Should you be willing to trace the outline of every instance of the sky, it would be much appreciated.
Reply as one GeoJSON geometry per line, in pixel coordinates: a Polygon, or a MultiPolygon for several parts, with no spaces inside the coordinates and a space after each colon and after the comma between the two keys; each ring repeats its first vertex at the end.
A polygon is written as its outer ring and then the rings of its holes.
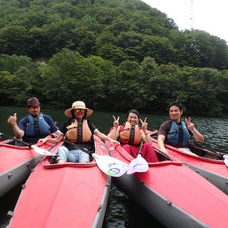
{"type": "Polygon", "coordinates": [[[180,30],[190,29],[192,28],[201,30],[225,40],[228,44],[228,0],[142,0],[142,1],[164,13],[170,18],[172,18],[180,30]]]}

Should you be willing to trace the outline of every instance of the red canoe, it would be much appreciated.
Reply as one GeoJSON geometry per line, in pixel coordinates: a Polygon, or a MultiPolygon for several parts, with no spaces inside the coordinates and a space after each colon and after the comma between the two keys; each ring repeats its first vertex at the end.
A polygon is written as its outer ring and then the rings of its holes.
{"type": "MultiPolygon", "coordinates": [[[[95,161],[87,163],[49,164],[49,158],[46,158],[38,164],[26,182],[25,189],[23,189],[15,209],[13,217],[10,224],[10,228],[29,228],[33,227],[40,228],[48,227],[52,228],[71,228],[80,227],[84,228],[91,227],[102,227],[103,220],[107,204],[110,182],[110,178],[101,172],[96,165],[95,161]]],[[[95,140],[96,153],[100,155],[106,155],[107,151],[102,142],[96,137],[95,140]]]]}
{"type": "MultiPolygon", "coordinates": [[[[227,228],[228,226],[227,214],[228,208],[228,196],[213,185],[188,167],[179,162],[168,160],[162,154],[158,154],[161,162],[149,164],[149,171],[142,173],[138,173],[134,175],[127,175],[127,174],[115,179],[118,185],[135,201],[162,224],[167,227],[171,227],[175,228],[179,227],[192,228],[204,227],[223,228],[227,228]]],[[[115,149],[111,147],[110,150],[111,155],[116,158],[125,162],[128,162],[132,159],[130,155],[119,146],[115,149]]]]}
{"type": "MultiPolygon", "coordinates": [[[[9,140],[11,139],[0,142],[0,196],[2,196],[7,192],[17,185],[21,183],[26,180],[26,179],[29,175],[31,171],[35,166],[41,159],[42,156],[36,153],[35,153],[33,149],[27,146],[17,146],[9,144],[7,144],[13,141],[14,140],[9,140]]],[[[50,151],[54,153],[57,150],[58,146],[54,146],[51,144],[47,144],[47,143],[39,147],[50,151]]]]}
{"type": "MultiPolygon", "coordinates": [[[[225,193],[228,194],[228,167],[225,165],[224,160],[218,160],[216,159],[221,159],[221,156],[204,148],[202,148],[192,145],[191,147],[191,151],[195,152],[195,154],[191,153],[184,152],[179,149],[172,146],[166,144],[167,154],[170,157],[175,161],[180,161],[182,162],[205,178],[216,186],[225,193]]],[[[157,139],[153,139],[153,141],[152,146],[157,149],[158,149],[157,139]]]]}

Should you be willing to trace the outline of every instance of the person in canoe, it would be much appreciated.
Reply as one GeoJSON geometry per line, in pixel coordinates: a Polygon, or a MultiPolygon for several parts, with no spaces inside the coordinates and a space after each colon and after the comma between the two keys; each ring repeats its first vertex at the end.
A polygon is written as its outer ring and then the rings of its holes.
{"type": "Polygon", "coordinates": [[[115,144],[119,144],[118,142],[112,139],[99,131],[94,125],[87,117],[91,116],[94,110],[88,109],[83,101],[75,101],[69,109],[65,110],[65,115],[71,118],[64,123],[61,129],[63,135],[57,138],[47,138],[40,140],[43,143],[49,141],[53,143],[57,143],[64,139],[64,144],[59,148],[57,153],[58,155],[57,159],[57,163],[61,164],[67,162],[89,162],[91,157],[91,153],[95,152],[93,134],[97,136],[102,140],[107,140],[111,142],[109,143],[115,144]]]}
{"type": "Polygon", "coordinates": [[[50,134],[54,133],[58,134],[58,128],[52,118],[48,115],[41,113],[40,103],[38,99],[35,97],[30,97],[27,101],[26,107],[29,114],[21,119],[20,119],[18,125],[17,122],[17,117],[16,113],[8,118],[8,124],[12,127],[14,134],[17,138],[22,138],[23,141],[28,143],[35,144],[38,140],[47,136],[50,134]]]}
{"type": "Polygon", "coordinates": [[[191,137],[192,137],[198,142],[203,142],[204,140],[204,136],[196,129],[195,125],[191,122],[191,118],[190,117],[185,119],[185,121],[181,119],[184,110],[184,106],[179,102],[172,102],[168,107],[170,120],[164,122],[160,127],[158,134],[158,145],[161,151],[166,152],[167,152],[164,144],[166,143],[175,147],[177,147],[181,148],[186,152],[191,152],[188,148],[189,142],[191,137]]]}
{"type": "Polygon", "coordinates": [[[156,153],[151,145],[152,141],[149,131],[147,129],[148,124],[146,120],[148,119],[146,117],[144,121],[142,121],[139,117],[139,113],[137,110],[133,109],[128,112],[127,120],[125,124],[123,125],[119,125],[119,116],[117,119],[114,115],[113,117],[114,121],[113,122],[113,127],[110,131],[108,135],[112,138],[119,141],[122,147],[131,155],[135,158],[137,157],[138,153],[141,153],[142,157],[146,159],[148,163],[149,162],[157,162],[159,161],[157,156],[156,153]],[[139,125],[139,120],[141,123],[141,128],[139,125]]]}

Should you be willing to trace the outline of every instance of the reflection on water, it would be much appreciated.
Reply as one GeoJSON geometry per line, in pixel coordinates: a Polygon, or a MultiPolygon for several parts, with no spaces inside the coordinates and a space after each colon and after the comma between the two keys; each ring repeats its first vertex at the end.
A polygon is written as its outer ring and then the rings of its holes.
{"type": "Polygon", "coordinates": [[[0,227],[2,228],[6,228],[9,222],[10,216],[8,215],[8,211],[12,211],[15,206],[17,200],[19,196],[21,189],[21,185],[19,185],[12,189],[11,191],[4,195],[4,197],[0,197],[0,227]]]}
{"type": "Polygon", "coordinates": [[[207,118],[206,118],[200,118],[196,119],[197,126],[199,126],[199,128],[205,136],[206,140],[203,144],[204,145],[216,151],[218,151],[228,153],[228,119],[207,118]]]}
{"type": "Polygon", "coordinates": [[[137,205],[131,200],[122,192],[118,190],[116,186],[113,183],[110,193],[110,198],[109,203],[106,214],[104,223],[103,228],[114,228],[112,227],[121,228],[136,228],[140,227],[147,228],[161,228],[165,227],[163,226],[152,217],[145,211],[137,205]]]}
{"type": "MultiPolygon", "coordinates": [[[[159,228],[163,227],[155,220],[131,201],[125,194],[121,192],[114,186],[112,186],[108,210],[107,209],[106,217],[103,228],[117,227],[120,228],[128,227],[130,228],[139,227],[148,228],[150,227],[159,228]]],[[[216,151],[224,152],[228,153],[228,119],[208,118],[192,118],[193,122],[199,131],[204,134],[206,141],[202,144],[216,151]]],[[[96,112],[90,118],[97,128],[106,134],[112,125],[113,120],[112,115],[120,116],[120,123],[124,123],[126,119],[126,113],[112,113],[96,112]]],[[[11,115],[16,112],[19,119],[27,114],[25,108],[0,107],[0,132],[4,132],[6,137],[12,137],[12,131],[6,122],[9,115],[11,115]]],[[[0,199],[0,224],[1,228],[4,227],[8,218],[6,215],[8,210],[12,210],[16,201],[19,190],[10,193],[11,195],[0,199]]],[[[167,119],[167,115],[144,115],[141,116],[142,119],[147,118],[149,129],[158,129],[161,123],[167,119]]],[[[58,110],[42,109],[43,113],[51,115],[54,120],[60,125],[68,118],[63,115],[63,110],[58,110]]]]}

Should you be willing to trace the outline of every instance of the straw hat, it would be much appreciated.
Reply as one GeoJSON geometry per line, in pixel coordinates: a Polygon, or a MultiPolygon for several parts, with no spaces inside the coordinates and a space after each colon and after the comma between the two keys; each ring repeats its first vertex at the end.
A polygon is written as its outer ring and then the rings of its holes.
{"type": "Polygon", "coordinates": [[[92,115],[93,112],[94,111],[88,108],[86,108],[86,106],[84,102],[82,101],[75,101],[72,105],[72,107],[66,110],[65,111],[65,115],[69,117],[72,117],[72,110],[79,109],[85,109],[86,111],[86,116],[88,116],[92,115]]]}

